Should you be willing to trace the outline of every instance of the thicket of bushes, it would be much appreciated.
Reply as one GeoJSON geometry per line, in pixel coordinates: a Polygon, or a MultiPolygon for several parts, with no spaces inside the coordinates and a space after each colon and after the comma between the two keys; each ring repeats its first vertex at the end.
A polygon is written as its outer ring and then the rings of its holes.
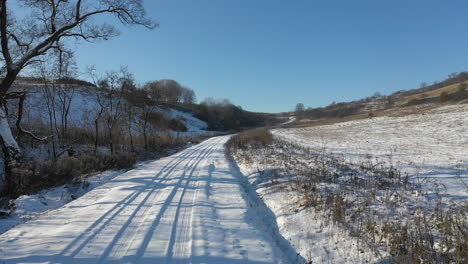
{"type": "MultiPolygon", "coordinates": [[[[91,148],[84,148],[84,149],[69,147],[62,150],[60,155],[55,159],[47,159],[43,161],[35,160],[31,158],[24,160],[21,167],[13,171],[15,181],[9,184],[9,189],[5,190],[5,195],[14,198],[24,194],[32,194],[41,190],[55,187],[63,184],[76,183],[95,173],[111,169],[128,169],[133,167],[138,160],[142,160],[164,156],[168,154],[167,150],[171,150],[181,146],[188,142],[197,143],[210,135],[190,136],[178,136],[167,133],[162,133],[157,135],[152,135],[148,140],[148,145],[146,149],[142,147],[143,141],[137,138],[134,139],[134,148],[130,148],[130,142],[126,141],[121,141],[119,145],[115,146],[116,150],[113,154],[100,152],[94,153],[91,148]]],[[[42,144],[34,140],[29,139],[27,145],[38,147],[42,144]]],[[[102,137],[102,142],[106,144],[106,139],[102,137]]]]}
{"type": "Polygon", "coordinates": [[[258,113],[246,111],[239,106],[234,105],[227,100],[218,101],[211,99],[205,101],[198,105],[193,105],[192,107],[196,117],[207,122],[209,130],[213,130],[230,131],[235,132],[253,128],[271,125],[278,123],[278,119],[272,114],[258,113]]]}
{"type": "Polygon", "coordinates": [[[77,183],[83,180],[88,174],[111,169],[125,169],[133,167],[137,160],[137,155],[130,153],[116,153],[113,155],[106,155],[102,154],[94,155],[82,155],[72,156],[64,155],[55,160],[47,160],[42,162],[31,160],[24,162],[22,167],[14,170],[15,177],[16,181],[14,190],[10,190],[13,197],[25,194],[31,194],[44,189],[50,188],[69,183],[77,183]]]}
{"type": "Polygon", "coordinates": [[[234,151],[237,149],[246,149],[250,147],[264,147],[273,143],[273,136],[269,130],[265,128],[260,128],[258,129],[250,130],[239,133],[235,136],[231,137],[227,144],[228,150],[234,151]]]}

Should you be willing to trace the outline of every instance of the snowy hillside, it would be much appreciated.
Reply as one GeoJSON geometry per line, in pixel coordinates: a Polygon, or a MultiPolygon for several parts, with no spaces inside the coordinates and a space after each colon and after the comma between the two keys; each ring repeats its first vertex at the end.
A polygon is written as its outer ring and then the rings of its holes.
{"type": "Polygon", "coordinates": [[[465,159],[468,155],[468,104],[437,108],[428,112],[398,117],[392,117],[386,116],[320,126],[302,128],[280,129],[273,130],[274,134],[283,139],[305,146],[316,149],[324,148],[335,155],[341,155],[350,160],[359,161],[371,158],[384,162],[391,163],[395,166],[410,174],[412,179],[417,180],[427,179],[426,183],[431,184],[435,181],[443,185],[443,193],[454,198],[468,199],[468,163],[465,159]]]}
{"type": "MultiPolygon", "coordinates": [[[[207,123],[195,117],[193,113],[180,111],[151,98],[148,91],[135,88],[124,90],[122,85],[117,89],[50,82],[48,85],[39,86],[31,82],[15,88],[18,94],[26,94],[22,99],[9,100],[8,111],[9,122],[17,139],[27,161],[23,175],[35,175],[33,180],[27,180],[23,191],[16,188],[19,195],[66,183],[62,179],[74,178],[81,173],[96,172],[121,166],[117,163],[129,167],[138,159],[146,159],[164,156],[175,147],[184,145],[188,142],[193,142],[202,136],[210,135],[214,132],[207,132],[207,123]],[[59,161],[59,157],[74,156],[68,161],[59,161]],[[18,123],[22,130],[30,133],[19,133],[18,123]],[[87,160],[96,155],[104,155],[98,158],[87,160]],[[55,170],[55,177],[49,172],[55,170]],[[18,111],[22,101],[22,111],[18,111]],[[45,169],[45,165],[55,167],[45,169]],[[35,140],[29,135],[35,134],[35,140]],[[42,182],[50,182],[43,186],[42,182]]],[[[5,182],[5,174],[0,174],[0,191],[3,187],[5,182]]]]}
{"type": "MultiPolygon", "coordinates": [[[[68,118],[69,125],[85,128],[90,128],[93,123],[92,119],[96,114],[100,107],[98,101],[97,96],[104,96],[99,92],[93,88],[87,87],[80,87],[74,89],[73,93],[68,94],[70,102],[70,106],[68,118]]],[[[48,124],[49,122],[49,116],[47,103],[46,99],[47,95],[43,88],[30,88],[28,91],[28,96],[25,105],[25,115],[23,119],[25,123],[33,124],[38,122],[48,124]]],[[[187,133],[199,133],[204,131],[207,127],[206,122],[198,119],[188,112],[184,112],[171,108],[164,107],[164,108],[159,107],[154,111],[158,111],[164,114],[169,120],[180,120],[187,128],[187,133]]],[[[57,105],[55,111],[55,116],[60,117],[62,111],[60,105],[60,100],[59,95],[55,95],[55,100],[57,105]]]]}

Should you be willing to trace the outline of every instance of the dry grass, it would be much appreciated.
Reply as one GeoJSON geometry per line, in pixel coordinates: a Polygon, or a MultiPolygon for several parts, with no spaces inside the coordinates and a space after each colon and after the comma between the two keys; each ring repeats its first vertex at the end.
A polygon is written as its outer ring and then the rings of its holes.
{"type": "MultiPolygon", "coordinates": [[[[439,97],[441,93],[445,92],[448,95],[458,92],[459,87],[459,83],[450,85],[437,89],[419,94],[417,94],[405,97],[396,102],[397,105],[403,105],[407,104],[412,100],[417,100],[427,98],[432,98],[439,97]]],[[[463,82],[467,85],[468,85],[468,82],[463,82]]]]}
{"type": "Polygon", "coordinates": [[[227,144],[228,148],[232,150],[235,149],[246,149],[250,147],[260,147],[270,145],[273,141],[273,136],[269,130],[265,128],[261,128],[259,129],[249,130],[238,134],[234,136],[229,140],[227,144]]]}
{"type": "Polygon", "coordinates": [[[420,184],[409,181],[409,175],[403,174],[393,166],[381,161],[369,158],[356,163],[347,161],[340,157],[336,157],[324,149],[311,149],[275,139],[269,145],[243,149],[237,147],[230,150],[236,161],[256,167],[261,179],[267,181],[269,176],[271,183],[275,184],[279,181],[290,185],[287,189],[300,197],[297,204],[298,208],[291,208],[295,213],[309,206],[325,220],[347,231],[361,243],[371,249],[377,254],[387,252],[382,257],[383,263],[403,263],[407,264],[420,263],[468,263],[468,220],[468,208],[466,203],[454,203],[441,197],[436,189],[423,191],[420,184]],[[437,197],[435,202],[427,203],[432,197],[437,197]]]}
{"type": "Polygon", "coordinates": [[[301,128],[317,126],[328,125],[332,125],[332,124],[359,120],[384,116],[395,117],[399,117],[416,114],[422,114],[429,111],[448,105],[453,104],[457,104],[468,103],[468,99],[455,103],[450,102],[443,104],[427,104],[417,105],[401,106],[373,112],[373,116],[370,118],[368,113],[359,114],[350,116],[343,118],[327,118],[311,120],[307,120],[302,122],[288,124],[285,128],[301,128]]]}
{"type": "MultiPolygon", "coordinates": [[[[363,110],[356,114],[342,117],[311,119],[305,119],[285,125],[280,126],[286,128],[300,128],[332,124],[382,116],[395,116],[399,117],[414,114],[421,114],[427,111],[443,106],[468,103],[468,99],[464,99],[468,96],[467,88],[460,90],[460,82],[437,89],[400,98],[391,106],[387,106],[380,109],[371,111],[363,110]]],[[[468,88],[468,81],[463,83],[468,88]]]]}

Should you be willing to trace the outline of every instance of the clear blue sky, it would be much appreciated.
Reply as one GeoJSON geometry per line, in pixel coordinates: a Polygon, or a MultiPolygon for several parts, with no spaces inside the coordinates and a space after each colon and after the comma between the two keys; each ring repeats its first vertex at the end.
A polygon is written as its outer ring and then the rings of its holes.
{"type": "Polygon", "coordinates": [[[174,79],[196,91],[198,99],[208,97],[227,98],[246,109],[254,111],[271,112],[290,111],[299,102],[314,107],[327,105],[333,101],[347,101],[371,95],[375,92],[387,94],[398,90],[416,88],[423,81],[430,83],[444,79],[450,72],[468,71],[468,0],[325,0],[319,1],[305,0],[145,0],[146,11],[161,25],[153,31],[136,27],[120,27],[121,35],[109,41],[79,45],[77,60],[80,67],[93,64],[101,71],[116,69],[126,64],[140,82],[162,79],[174,79]]]}

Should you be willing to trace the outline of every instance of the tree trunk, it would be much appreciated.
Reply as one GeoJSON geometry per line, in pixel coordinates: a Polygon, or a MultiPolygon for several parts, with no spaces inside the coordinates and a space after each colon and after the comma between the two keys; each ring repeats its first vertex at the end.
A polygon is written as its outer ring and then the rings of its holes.
{"type": "Polygon", "coordinates": [[[12,70],[14,71],[9,71],[3,79],[0,84],[0,98],[3,98],[6,94],[7,92],[13,84],[16,79],[19,72],[18,70],[12,70]]]}
{"type": "Polygon", "coordinates": [[[129,117],[128,123],[128,127],[130,139],[131,151],[134,152],[135,152],[134,146],[133,137],[131,129],[132,129],[131,127],[132,123],[131,125],[131,120],[129,117]]]}
{"type": "Polygon", "coordinates": [[[21,188],[21,184],[22,180],[14,173],[15,169],[21,167],[22,159],[23,159],[21,150],[13,135],[8,122],[6,113],[4,107],[0,107],[0,141],[4,158],[5,175],[6,185],[2,187],[2,191],[6,190],[8,194],[13,195],[13,196],[19,192],[21,188]]]}
{"type": "Polygon", "coordinates": [[[95,124],[95,134],[94,151],[94,155],[97,155],[97,151],[99,140],[99,118],[96,118],[94,122],[95,124]]]}
{"type": "Polygon", "coordinates": [[[145,151],[148,151],[149,147],[148,146],[147,131],[147,123],[145,119],[143,130],[144,142],[145,151]]]}
{"type": "Polygon", "coordinates": [[[108,127],[108,134],[109,140],[109,144],[111,155],[115,154],[114,153],[113,137],[113,134],[112,127],[108,127]]]}

